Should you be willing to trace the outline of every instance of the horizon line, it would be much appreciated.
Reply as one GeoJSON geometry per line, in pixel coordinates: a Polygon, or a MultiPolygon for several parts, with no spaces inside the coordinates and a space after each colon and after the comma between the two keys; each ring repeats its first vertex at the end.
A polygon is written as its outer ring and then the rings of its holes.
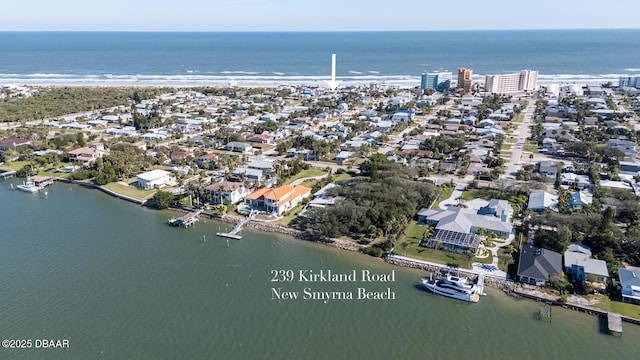
{"type": "Polygon", "coordinates": [[[125,30],[83,30],[79,29],[75,30],[35,30],[31,29],[17,30],[8,30],[0,29],[0,33],[97,33],[363,33],[368,32],[372,33],[389,32],[484,32],[519,31],[573,31],[596,30],[640,30],[640,27],[621,27],[617,28],[523,28],[501,29],[444,29],[400,30],[125,30]]]}

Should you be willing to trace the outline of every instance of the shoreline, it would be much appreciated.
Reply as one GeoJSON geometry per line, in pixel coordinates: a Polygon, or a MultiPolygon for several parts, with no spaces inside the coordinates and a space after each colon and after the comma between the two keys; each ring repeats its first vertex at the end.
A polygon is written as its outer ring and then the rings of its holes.
{"type": "MultiPolygon", "coordinates": [[[[485,275],[484,285],[501,291],[513,298],[523,298],[539,302],[544,300],[552,305],[596,316],[603,316],[610,312],[601,309],[568,302],[561,302],[547,294],[543,294],[538,291],[528,291],[522,286],[510,280],[498,278],[494,276],[485,275]]],[[[330,238],[286,227],[276,223],[262,220],[254,220],[248,222],[245,226],[253,230],[270,233],[275,233],[290,236],[296,239],[318,243],[344,250],[358,252],[364,247],[352,241],[334,238],[330,238]]],[[[453,270],[445,264],[428,263],[415,259],[394,256],[392,257],[376,258],[394,266],[405,267],[435,273],[445,270],[449,271],[453,270]]],[[[95,189],[113,197],[144,206],[146,202],[128,197],[94,184],[62,178],[54,178],[54,180],[76,185],[91,189],[95,189]]],[[[206,212],[202,214],[214,220],[235,225],[247,217],[228,214],[219,217],[206,212]]],[[[455,271],[474,280],[480,275],[470,269],[456,267],[455,271]]],[[[640,325],[640,319],[621,315],[624,322],[640,325]]],[[[166,210],[182,213],[194,212],[189,209],[175,207],[171,207],[166,210]]]]}
{"type": "MultiPolygon", "coordinates": [[[[26,77],[0,78],[0,86],[17,87],[21,86],[42,87],[166,87],[175,88],[214,87],[265,88],[276,88],[281,86],[326,87],[330,77],[326,76],[285,76],[281,78],[274,76],[239,77],[175,75],[122,75],[128,78],[118,79],[99,78],[99,76],[93,76],[70,78],[66,76],[58,78],[51,76],[57,74],[44,74],[43,78],[33,77],[26,77]],[[143,79],[147,77],[152,79],[143,79]]],[[[404,88],[414,88],[420,86],[421,79],[420,75],[381,75],[379,76],[339,76],[335,78],[340,83],[340,87],[357,86],[368,86],[375,83],[404,88]]],[[[548,75],[542,74],[538,79],[538,84],[543,86],[555,84],[562,85],[578,84],[591,85],[597,85],[609,82],[617,82],[621,76],[629,76],[629,74],[554,74],[548,75]]],[[[473,81],[482,85],[485,80],[484,76],[476,76],[473,81]]]]}

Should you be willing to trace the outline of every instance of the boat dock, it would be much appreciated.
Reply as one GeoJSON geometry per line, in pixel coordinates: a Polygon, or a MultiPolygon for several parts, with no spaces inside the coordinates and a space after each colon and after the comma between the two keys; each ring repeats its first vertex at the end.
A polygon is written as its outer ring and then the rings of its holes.
{"type": "Polygon", "coordinates": [[[484,287],[485,275],[484,273],[480,273],[478,277],[476,287],[477,285],[478,293],[481,295],[486,295],[484,292],[484,287]]]}
{"type": "Polygon", "coordinates": [[[8,170],[10,171],[5,171],[0,173],[0,178],[2,178],[4,180],[11,178],[16,176],[17,171],[13,170],[8,170]]]}
{"type": "Polygon", "coordinates": [[[621,315],[609,312],[608,314],[607,312],[607,321],[608,329],[611,334],[618,335],[622,336],[622,319],[621,315]]]}
{"type": "Polygon", "coordinates": [[[33,175],[35,176],[31,176],[31,179],[34,183],[37,186],[41,189],[45,187],[46,186],[53,184],[53,180],[54,181],[52,177],[45,176],[41,176],[33,175]]]}
{"type": "Polygon", "coordinates": [[[168,220],[168,224],[172,226],[188,227],[193,224],[199,220],[199,215],[205,210],[201,209],[197,210],[199,211],[188,213],[178,218],[172,218],[168,220]]]}
{"type": "Polygon", "coordinates": [[[254,211],[252,211],[249,216],[245,218],[234,227],[231,232],[226,233],[224,232],[220,232],[216,233],[216,236],[230,238],[238,240],[242,239],[242,235],[238,235],[239,233],[246,224],[250,221],[254,219],[255,215],[254,211]]]}

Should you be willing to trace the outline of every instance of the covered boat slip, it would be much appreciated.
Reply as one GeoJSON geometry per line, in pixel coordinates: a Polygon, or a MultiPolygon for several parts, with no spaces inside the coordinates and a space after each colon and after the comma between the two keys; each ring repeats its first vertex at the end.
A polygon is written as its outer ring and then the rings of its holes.
{"type": "Polygon", "coordinates": [[[54,182],[53,177],[33,175],[35,176],[31,176],[31,180],[32,180],[34,184],[40,188],[42,188],[48,185],[50,185],[54,182]]]}

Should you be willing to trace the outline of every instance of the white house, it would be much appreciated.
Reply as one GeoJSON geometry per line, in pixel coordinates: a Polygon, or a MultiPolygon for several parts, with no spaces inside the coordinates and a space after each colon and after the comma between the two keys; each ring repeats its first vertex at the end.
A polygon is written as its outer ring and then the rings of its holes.
{"type": "Polygon", "coordinates": [[[161,188],[165,186],[170,182],[172,178],[171,173],[164,170],[153,170],[137,175],[137,183],[139,188],[147,190],[161,188]]]}

